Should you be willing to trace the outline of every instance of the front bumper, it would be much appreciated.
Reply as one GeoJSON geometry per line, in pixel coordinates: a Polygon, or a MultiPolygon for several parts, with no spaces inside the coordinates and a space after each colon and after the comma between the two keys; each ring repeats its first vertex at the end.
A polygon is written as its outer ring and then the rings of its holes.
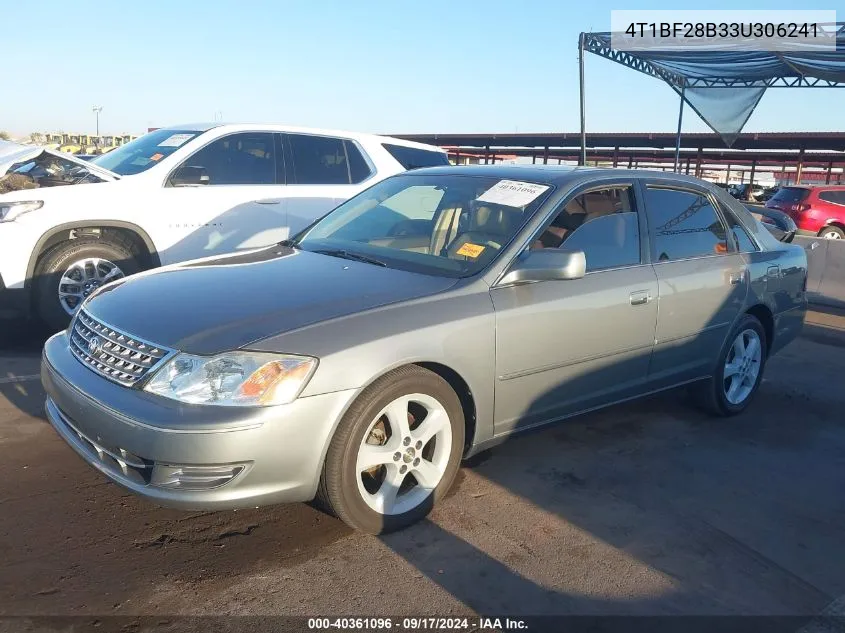
{"type": "Polygon", "coordinates": [[[64,332],[47,340],[42,359],[41,378],[47,394],[46,409],[49,421],[62,438],[89,464],[125,488],[162,506],[208,510],[246,507],[311,500],[315,495],[325,452],[338,421],[355,395],[355,389],[299,399],[288,405],[263,408],[248,408],[187,405],[110,382],[92,371],[71,355],[64,332]],[[232,465],[242,467],[233,478],[214,488],[201,490],[165,487],[159,484],[180,467],[218,471],[232,465]]]}

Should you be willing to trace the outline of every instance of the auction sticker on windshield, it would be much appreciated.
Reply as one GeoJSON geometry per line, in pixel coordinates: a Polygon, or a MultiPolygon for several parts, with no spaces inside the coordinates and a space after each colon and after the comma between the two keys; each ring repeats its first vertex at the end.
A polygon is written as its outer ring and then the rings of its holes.
{"type": "Polygon", "coordinates": [[[465,243],[456,251],[457,255],[469,257],[474,259],[481,255],[481,254],[486,248],[483,246],[470,243],[465,243]]]}
{"type": "Polygon", "coordinates": [[[522,207],[532,202],[540,195],[550,188],[549,186],[532,183],[508,180],[501,180],[477,198],[478,201],[499,204],[514,207],[522,207]]]}
{"type": "Polygon", "coordinates": [[[192,138],[195,134],[179,133],[172,135],[158,144],[159,147],[178,147],[180,146],[192,138]]]}

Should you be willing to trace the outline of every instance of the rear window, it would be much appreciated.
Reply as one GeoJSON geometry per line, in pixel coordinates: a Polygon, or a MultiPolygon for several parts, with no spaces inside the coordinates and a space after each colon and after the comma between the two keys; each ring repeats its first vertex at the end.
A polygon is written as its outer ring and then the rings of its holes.
{"type": "Polygon", "coordinates": [[[446,153],[384,143],[383,146],[391,155],[395,159],[401,164],[404,169],[408,170],[425,167],[440,166],[449,164],[446,153]]]}
{"type": "Polygon", "coordinates": [[[777,191],[777,192],[772,198],[772,200],[777,201],[793,203],[797,203],[802,201],[809,195],[809,189],[796,187],[783,187],[777,191]]]}

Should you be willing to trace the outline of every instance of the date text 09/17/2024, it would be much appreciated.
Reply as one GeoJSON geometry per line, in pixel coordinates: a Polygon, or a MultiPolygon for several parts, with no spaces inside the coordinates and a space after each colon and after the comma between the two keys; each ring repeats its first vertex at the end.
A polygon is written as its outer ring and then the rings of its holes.
{"type": "Polygon", "coordinates": [[[386,631],[395,629],[405,631],[492,631],[515,630],[526,630],[528,626],[525,620],[517,618],[485,617],[476,616],[472,617],[414,617],[392,618],[388,617],[308,618],[308,630],[349,630],[386,631]]]}

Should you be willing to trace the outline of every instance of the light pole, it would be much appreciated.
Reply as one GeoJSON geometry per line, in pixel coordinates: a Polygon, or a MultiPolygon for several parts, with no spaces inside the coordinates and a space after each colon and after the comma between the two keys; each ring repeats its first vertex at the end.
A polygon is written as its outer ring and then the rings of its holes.
{"type": "Polygon", "coordinates": [[[92,107],[92,111],[95,113],[96,121],[95,147],[99,149],[99,115],[103,108],[102,106],[96,106],[96,105],[92,107]]]}
{"type": "Polygon", "coordinates": [[[92,110],[95,114],[96,118],[96,135],[98,138],[99,134],[99,113],[102,111],[103,107],[101,106],[94,106],[93,105],[92,110]]]}

